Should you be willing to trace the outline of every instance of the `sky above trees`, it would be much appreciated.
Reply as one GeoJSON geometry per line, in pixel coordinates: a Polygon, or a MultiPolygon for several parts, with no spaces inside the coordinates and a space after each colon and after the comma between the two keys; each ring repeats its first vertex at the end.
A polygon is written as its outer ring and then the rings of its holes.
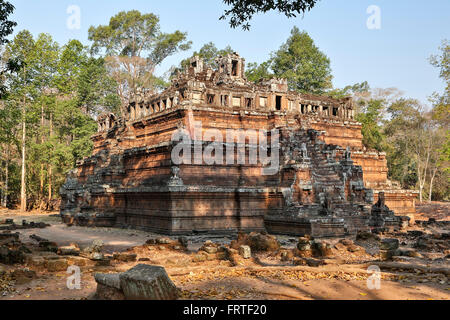
{"type": "Polygon", "coordinates": [[[293,26],[308,32],[318,47],[330,58],[333,75],[333,83],[336,88],[368,80],[372,87],[398,87],[408,96],[427,102],[427,98],[435,91],[442,91],[444,87],[437,70],[428,63],[428,57],[435,53],[442,40],[450,37],[450,21],[447,16],[450,11],[450,2],[446,0],[437,0],[428,2],[403,0],[389,1],[385,0],[375,1],[369,0],[319,1],[313,9],[302,17],[289,19],[275,12],[257,15],[252,19],[250,31],[244,31],[239,28],[231,29],[227,21],[218,19],[228,7],[219,0],[209,0],[187,1],[178,0],[164,1],[160,0],[146,1],[142,0],[114,1],[99,0],[93,1],[82,0],[72,1],[65,0],[41,1],[13,0],[16,10],[13,17],[19,23],[14,32],[26,29],[36,35],[41,32],[51,33],[58,43],[65,43],[70,39],[77,39],[87,44],[88,29],[92,25],[106,24],[111,16],[122,10],[138,9],[142,12],[151,12],[160,16],[162,30],[169,32],[179,30],[188,32],[188,39],[193,42],[191,50],[173,55],[157,68],[157,73],[161,74],[202,47],[205,43],[213,41],[219,49],[229,45],[250,62],[262,62],[287,39],[293,26]],[[377,4],[381,10],[381,30],[369,30],[365,24],[370,15],[366,11],[371,4],[377,4]],[[69,30],[66,24],[69,15],[67,11],[68,7],[74,4],[81,8],[81,22],[80,29],[69,30]]]}

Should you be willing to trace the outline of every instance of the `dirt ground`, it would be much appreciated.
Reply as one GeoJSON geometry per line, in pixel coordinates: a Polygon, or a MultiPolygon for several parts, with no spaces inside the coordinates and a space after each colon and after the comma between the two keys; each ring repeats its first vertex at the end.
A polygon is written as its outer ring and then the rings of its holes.
{"type": "MultiPolygon", "coordinates": [[[[20,239],[24,244],[35,245],[29,235],[34,234],[63,246],[74,242],[82,249],[92,244],[93,240],[103,240],[105,254],[116,252],[129,252],[137,254],[137,261],[131,262],[114,261],[108,266],[86,265],[81,267],[81,289],[68,290],[67,280],[70,275],[66,271],[50,272],[44,268],[30,265],[0,265],[0,270],[9,271],[19,269],[34,270],[37,276],[30,281],[10,281],[9,286],[0,282],[0,300],[70,300],[91,299],[96,290],[96,284],[93,275],[97,272],[108,273],[125,271],[139,263],[158,265],[165,267],[171,279],[181,291],[181,299],[243,299],[247,300],[262,299],[293,299],[297,300],[328,299],[370,300],[381,299],[406,300],[410,299],[431,300],[450,300],[450,268],[447,250],[420,250],[420,257],[396,257],[390,262],[380,262],[377,249],[370,242],[354,241],[362,250],[352,251],[339,247],[339,239],[327,239],[333,247],[333,256],[320,260],[325,264],[319,266],[297,265],[290,259],[280,259],[280,251],[295,250],[297,237],[276,236],[283,249],[274,253],[264,252],[252,254],[251,259],[226,259],[215,254],[206,254],[202,260],[198,260],[199,249],[207,239],[218,245],[228,245],[237,236],[197,236],[187,237],[189,244],[186,250],[168,245],[145,245],[147,240],[163,236],[131,229],[71,227],[62,224],[56,213],[24,213],[2,209],[0,213],[0,219],[12,218],[19,225],[23,220],[49,223],[49,228],[14,230],[20,233],[20,239]],[[378,265],[381,269],[380,289],[369,289],[367,283],[371,274],[367,271],[368,266],[378,265]]],[[[417,220],[426,220],[431,217],[441,220],[449,220],[449,204],[433,204],[418,206],[417,220]]],[[[448,225],[429,227],[419,224],[407,229],[431,234],[448,230],[448,225]]],[[[410,248],[414,240],[405,231],[394,235],[400,240],[402,248],[410,248]]]]}

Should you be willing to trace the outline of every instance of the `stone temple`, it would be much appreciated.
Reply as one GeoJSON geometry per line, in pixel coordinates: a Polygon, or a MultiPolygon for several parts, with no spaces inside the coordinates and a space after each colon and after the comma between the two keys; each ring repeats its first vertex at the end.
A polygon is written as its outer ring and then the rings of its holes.
{"type": "Polygon", "coordinates": [[[402,189],[387,179],[387,166],[385,154],[364,148],[362,144],[361,124],[354,120],[355,109],[351,98],[337,99],[289,91],[286,79],[273,78],[255,83],[247,81],[244,74],[245,60],[235,53],[217,59],[218,71],[205,66],[199,57],[192,58],[189,67],[175,78],[169,88],[153,96],[141,91],[128,106],[125,118],[106,113],[98,118],[98,133],[93,136],[94,148],[93,155],[78,162],[76,168],[70,172],[60,191],[62,199],[61,215],[65,223],[92,226],[129,227],[168,234],[217,233],[241,231],[267,231],[271,233],[296,235],[335,236],[354,233],[358,230],[379,227],[400,227],[415,213],[415,192],[402,189]]]}

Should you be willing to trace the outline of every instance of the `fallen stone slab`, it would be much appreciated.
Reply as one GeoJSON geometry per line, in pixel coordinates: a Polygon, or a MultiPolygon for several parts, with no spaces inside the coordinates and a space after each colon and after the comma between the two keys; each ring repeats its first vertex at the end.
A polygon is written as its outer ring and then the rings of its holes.
{"type": "Polygon", "coordinates": [[[133,253],[124,252],[120,252],[118,253],[114,253],[113,256],[113,260],[124,262],[132,262],[136,261],[137,258],[137,254],[133,253]]]}
{"type": "Polygon", "coordinates": [[[72,244],[68,246],[62,246],[58,248],[57,253],[60,255],[69,255],[76,256],[80,254],[80,248],[76,245],[74,244],[72,244]]]}
{"type": "Polygon", "coordinates": [[[95,298],[101,300],[125,300],[125,296],[121,290],[119,274],[120,273],[110,274],[95,273],[94,278],[97,283],[97,288],[95,298]]]}
{"type": "Polygon", "coordinates": [[[47,264],[47,270],[50,272],[66,271],[68,267],[68,263],[66,259],[51,259],[53,260],[48,260],[46,264],[47,264]]]}
{"type": "Polygon", "coordinates": [[[119,275],[121,288],[127,300],[170,300],[177,299],[178,295],[178,290],[177,288],[168,276],[167,273],[163,267],[143,264],[139,264],[131,269],[119,275]]]}
{"type": "Polygon", "coordinates": [[[380,244],[380,249],[383,250],[395,250],[399,248],[399,240],[397,239],[385,238],[387,239],[382,239],[381,243],[380,244]]]}

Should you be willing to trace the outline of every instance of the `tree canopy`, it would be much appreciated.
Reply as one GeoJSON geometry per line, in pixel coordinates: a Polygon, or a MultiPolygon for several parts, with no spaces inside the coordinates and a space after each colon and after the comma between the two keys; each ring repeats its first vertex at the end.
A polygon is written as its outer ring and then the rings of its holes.
{"type": "MultiPolygon", "coordinates": [[[[16,22],[12,21],[7,18],[14,12],[14,6],[10,3],[8,1],[0,0],[0,54],[2,50],[2,46],[8,42],[7,37],[12,34],[14,28],[17,24],[16,22]]],[[[16,60],[8,60],[3,62],[0,71],[0,98],[6,94],[6,88],[4,85],[4,80],[5,73],[10,72],[14,72],[20,69],[20,61],[16,60]]]]}
{"type": "Polygon", "coordinates": [[[246,74],[249,79],[255,82],[263,78],[274,76],[287,79],[288,83],[289,89],[304,93],[312,93],[321,94],[332,88],[332,78],[329,58],[315,45],[313,40],[305,31],[301,31],[295,26],[291,31],[291,35],[283,45],[276,51],[271,54],[271,58],[267,61],[259,65],[254,63],[250,64],[246,74]]]}
{"type": "Polygon", "coordinates": [[[10,3],[9,2],[4,0],[0,0],[0,45],[3,45],[8,42],[7,37],[8,36],[13,33],[13,29],[17,24],[17,23],[8,19],[8,17],[12,14],[14,10],[14,6],[10,3]]]}
{"type": "Polygon", "coordinates": [[[284,14],[287,18],[296,17],[298,14],[302,14],[312,9],[319,0],[223,0],[223,2],[231,7],[230,9],[226,10],[220,19],[224,19],[229,18],[229,23],[232,28],[235,28],[241,26],[244,30],[248,30],[250,27],[249,20],[251,20],[255,14],[264,13],[271,11],[277,11],[284,14]]]}
{"type": "Polygon", "coordinates": [[[192,44],[187,39],[187,33],[178,30],[172,33],[161,33],[159,17],[151,13],[143,14],[136,10],[120,12],[111,18],[108,25],[93,26],[89,27],[89,40],[93,41],[91,49],[93,53],[104,55],[110,73],[118,85],[118,94],[124,106],[137,92],[138,88],[151,92],[156,91],[158,81],[154,75],[154,69],[167,57],[179,51],[188,50],[192,44]]]}

